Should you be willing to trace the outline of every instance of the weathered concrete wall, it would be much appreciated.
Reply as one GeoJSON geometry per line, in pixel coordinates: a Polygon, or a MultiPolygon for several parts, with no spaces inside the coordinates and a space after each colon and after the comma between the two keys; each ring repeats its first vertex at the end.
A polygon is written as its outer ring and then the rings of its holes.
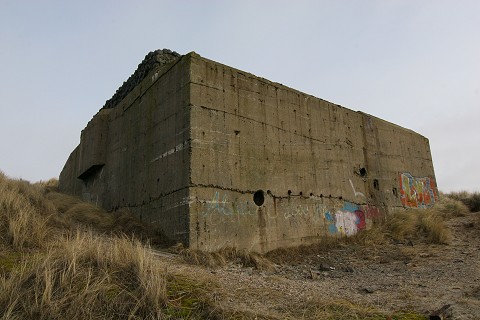
{"type": "Polygon", "coordinates": [[[438,191],[436,187],[434,171],[428,139],[414,132],[369,115],[364,115],[364,121],[365,151],[366,165],[369,169],[369,181],[367,194],[380,206],[389,207],[393,206],[424,207],[432,206],[438,196],[438,191]],[[411,191],[411,196],[419,197],[415,204],[405,202],[402,193],[411,191]],[[405,181],[405,177],[410,177],[409,181],[405,181]]]}
{"type": "Polygon", "coordinates": [[[402,206],[399,174],[408,172],[417,177],[435,178],[427,139],[411,131],[363,113],[353,111],[255,76],[192,54],[191,76],[192,186],[190,196],[194,200],[190,207],[190,245],[196,248],[214,250],[226,245],[234,245],[264,252],[279,247],[312,243],[328,235],[350,235],[370,226],[373,218],[382,218],[389,208],[402,206]],[[264,200],[257,205],[254,200],[255,194],[264,200]]]}
{"type": "Polygon", "coordinates": [[[188,242],[188,218],[189,150],[189,76],[188,59],[180,59],[167,65],[155,68],[123,99],[114,108],[102,109],[83,130],[79,147],[72,153],[60,176],[60,190],[74,194],[82,195],[84,199],[94,202],[108,210],[127,208],[147,222],[160,222],[167,236],[178,241],[188,242]]]}
{"type": "Polygon", "coordinates": [[[383,219],[392,207],[425,207],[433,205],[437,196],[434,172],[427,139],[416,133],[366,114],[348,109],[190,53],[172,62],[156,67],[114,106],[102,109],[83,131],[80,144],[71,155],[60,177],[61,190],[79,195],[109,210],[128,208],[147,221],[161,225],[168,236],[193,248],[214,250],[227,246],[234,246],[263,252],[280,247],[312,243],[326,236],[352,235],[371,226],[374,219],[383,219]]]}

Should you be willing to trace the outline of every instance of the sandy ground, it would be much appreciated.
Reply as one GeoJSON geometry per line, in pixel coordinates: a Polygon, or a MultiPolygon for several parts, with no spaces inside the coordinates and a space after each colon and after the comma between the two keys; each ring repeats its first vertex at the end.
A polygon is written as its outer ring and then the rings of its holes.
{"type": "MultiPolygon", "coordinates": [[[[170,257],[169,269],[192,273],[206,279],[214,279],[219,289],[212,293],[212,297],[221,308],[252,314],[252,318],[286,318],[292,308],[304,306],[308,301],[348,300],[356,304],[373,306],[378,309],[390,313],[403,310],[415,311],[427,315],[447,304],[451,305],[452,319],[480,319],[480,212],[452,219],[447,222],[453,236],[450,245],[432,245],[407,241],[403,243],[394,243],[379,247],[346,246],[324,253],[306,257],[294,265],[277,265],[274,271],[262,271],[230,264],[225,267],[213,269],[203,267],[186,265],[180,262],[178,258],[170,257]]],[[[302,318],[309,318],[307,313],[302,318]]]]}

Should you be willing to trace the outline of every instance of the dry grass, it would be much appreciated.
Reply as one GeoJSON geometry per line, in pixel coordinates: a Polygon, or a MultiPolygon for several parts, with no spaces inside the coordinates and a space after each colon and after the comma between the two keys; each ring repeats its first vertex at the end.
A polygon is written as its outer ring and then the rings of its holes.
{"type": "Polygon", "coordinates": [[[475,192],[471,193],[466,191],[462,191],[458,192],[452,192],[447,194],[443,194],[443,196],[446,196],[452,199],[460,201],[466,205],[470,211],[471,212],[480,212],[480,192],[475,192]]]}
{"type": "Polygon", "coordinates": [[[387,221],[385,225],[385,232],[395,240],[421,240],[423,237],[427,243],[436,244],[448,244],[451,238],[451,234],[444,222],[444,214],[434,209],[423,210],[413,209],[405,210],[401,209],[393,213],[387,221]]]}
{"type": "Polygon", "coordinates": [[[204,285],[204,280],[187,275],[172,274],[168,272],[167,265],[152,254],[149,248],[140,242],[123,237],[103,236],[90,232],[78,231],[75,235],[52,242],[48,249],[37,253],[0,255],[0,261],[5,271],[0,272],[0,309],[1,319],[172,319],[202,319],[207,314],[213,317],[218,313],[209,298],[212,284],[204,285]]]}
{"type": "Polygon", "coordinates": [[[356,304],[346,300],[336,299],[338,300],[315,300],[307,302],[303,305],[297,307],[297,312],[289,319],[317,319],[334,320],[338,319],[353,320],[361,319],[368,320],[383,320],[387,319],[404,320],[422,320],[427,319],[427,317],[418,313],[404,312],[397,312],[392,315],[389,315],[381,311],[376,307],[364,303],[360,304],[356,304]]]}
{"type": "Polygon", "coordinates": [[[168,239],[158,227],[144,223],[127,210],[120,210],[114,213],[110,213],[90,203],[85,202],[76,197],[60,193],[53,190],[46,193],[46,198],[52,202],[58,214],[51,217],[51,224],[60,228],[74,230],[80,227],[85,227],[96,230],[98,232],[109,234],[120,235],[125,234],[156,246],[166,247],[173,245],[172,241],[168,239]]]}
{"type": "Polygon", "coordinates": [[[190,275],[175,275],[168,272],[167,265],[152,254],[149,247],[136,240],[132,240],[125,237],[117,237],[97,235],[92,232],[77,231],[75,235],[62,239],[53,244],[45,251],[31,256],[7,274],[0,275],[0,311],[3,315],[2,319],[169,319],[201,319],[206,314],[216,315],[215,309],[209,301],[209,285],[205,289],[201,279],[192,279],[190,275]]]}
{"type": "Polygon", "coordinates": [[[166,265],[151,253],[149,246],[124,235],[123,230],[146,232],[141,224],[126,212],[114,216],[72,197],[55,193],[55,180],[44,183],[31,184],[25,181],[9,179],[0,171],[0,309],[1,319],[163,319],[177,318],[200,319],[206,314],[215,315],[215,308],[210,304],[207,289],[199,290],[203,283],[198,279],[191,279],[189,275],[173,275],[168,273],[166,265]]]}
{"type": "MultiPolygon", "coordinates": [[[[271,251],[266,254],[267,258],[276,263],[296,263],[304,259],[305,256],[310,256],[347,246],[357,246],[369,248],[381,247],[393,240],[400,241],[414,240],[432,244],[448,244],[451,239],[451,234],[445,223],[446,219],[461,215],[464,209],[461,203],[454,202],[454,211],[449,205],[442,206],[440,210],[436,208],[427,210],[411,209],[408,210],[400,209],[389,215],[387,220],[375,224],[368,230],[357,233],[355,236],[347,237],[325,237],[319,242],[312,245],[289,248],[282,248],[271,251]]],[[[447,203],[450,205],[451,201],[447,203]]]]}
{"type": "Polygon", "coordinates": [[[4,314],[5,319],[23,318],[38,319],[62,319],[67,318],[80,319],[95,318],[114,319],[119,318],[157,319],[162,315],[167,303],[166,284],[166,270],[145,247],[138,242],[122,238],[103,238],[92,233],[78,232],[72,237],[63,239],[50,246],[47,251],[24,262],[21,267],[11,272],[9,276],[0,280],[0,307],[4,314]]]}
{"type": "MultiPolygon", "coordinates": [[[[0,173],[0,313],[3,319],[175,319],[214,319],[218,318],[247,319],[255,318],[276,319],[272,314],[259,315],[253,310],[243,312],[221,308],[220,304],[211,300],[212,290],[220,292],[229,288],[216,288],[213,282],[198,275],[171,273],[163,263],[149,251],[149,247],[137,239],[162,239],[162,235],[144,225],[127,211],[113,215],[84,202],[77,198],[57,193],[57,180],[33,184],[20,180],[13,180],[0,173]]],[[[180,248],[180,254],[190,263],[211,266],[222,266],[230,262],[269,271],[275,267],[272,261],[282,262],[346,245],[372,246],[380,245],[394,239],[422,239],[429,243],[447,243],[449,234],[443,223],[444,219],[463,214],[462,207],[455,202],[445,202],[444,206],[428,211],[421,210],[403,211],[389,217],[388,221],[350,238],[338,238],[328,237],[317,245],[277,250],[266,255],[229,248],[212,253],[180,248]]],[[[347,302],[349,301],[310,301],[294,306],[286,305],[282,313],[286,319],[387,319],[387,315],[373,307],[347,302]]],[[[390,319],[422,319],[420,315],[397,313],[390,319]]]]}
{"type": "Polygon", "coordinates": [[[190,264],[195,265],[200,265],[214,268],[215,267],[219,267],[227,265],[227,259],[223,256],[218,253],[214,252],[208,252],[186,248],[183,248],[178,252],[184,261],[190,264]]]}
{"type": "Polygon", "coordinates": [[[436,212],[431,210],[419,215],[421,215],[420,220],[420,228],[427,240],[427,243],[434,244],[449,244],[452,237],[450,230],[448,229],[440,215],[436,212]]]}
{"type": "Polygon", "coordinates": [[[454,217],[465,216],[469,212],[469,208],[461,201],[446,195],[442,195],[438,204],[435,204],[435,210],[440,213],[445,217],[443,218],[449,219],[454,217]]]}
{"type": "Polygon", "coordinates": [[[46,201],[42,193],[41,189],[31,185],[27,182],[20,180],[12,180],[7,178],[4,174],[0,172],[0,245],[18,250],[29,248],[37,248],[43,246],[49,233],[49,228],[47,224],[47,217],[52,214],[54,209],[50,202],[46,201]]]}
{"type": "Polygon", "coordinates": [[[303,319],[311,319],[334,320],[340,319],[351,320],[357,320],[361,319],[366,320],[424,320],[428,319],[426,316],[415,312],[398,311],[392,314],[381,311],[378,307],[364,303],[356,303],[343,299],[313,299],[300,304],[288,303],[274,308],[279,312],[262,311],[249,309],[233,310],[221,310],[222,319],[266,319],[273,320],[288,319],[292,320],[303,319]]]}
{"type": "Polygon", "coordinates": [[[215,252],[208,252],[180,247],[177,247],[178,252],[185,262],[195,265],[201,265],[209,267],[219,267],[224,266],[229,262],[241,265],[245,267],[252,267],[261,270],[272,270],[276,267],[274,263],[263,255],[245,250],[237,250],[239,249],[229,247],[215,252]]]}

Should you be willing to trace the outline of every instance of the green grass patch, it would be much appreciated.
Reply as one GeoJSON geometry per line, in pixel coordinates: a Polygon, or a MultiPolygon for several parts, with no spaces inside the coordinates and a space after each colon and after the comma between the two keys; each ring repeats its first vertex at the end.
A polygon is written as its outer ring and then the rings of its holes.
{"type": "Polygon", "coordinates": [[[9,273],[20,265],[22,258],[23,254],[22,252],[12,251],[6,251],[4,252],[0,252],[0,274],[2,274],[9,273]]]}

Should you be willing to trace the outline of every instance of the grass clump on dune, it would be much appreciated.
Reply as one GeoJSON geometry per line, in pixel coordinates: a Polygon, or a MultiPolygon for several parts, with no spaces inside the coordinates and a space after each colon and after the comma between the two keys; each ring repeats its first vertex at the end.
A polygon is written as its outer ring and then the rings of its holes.
{"type": "Polygon", "coordinates": [[[52,204],[45,200],[40,188],[31,185],[25,181],[8,179],[4,174],[0,172],[0,245],[16,250],[20,250],[28,248],[38,248],[43,246],[49,234],[48,221],[48,216],[54,213],[54,208],[52,204]]]}
{"type": "Polygon", "coordinates": [[[391,214],[391,215],[385,224],[385,232],[392,238],[396,240],[401,240],[426,239],[426,243],[439,244],[448,244],[451,238],[451,234],[444,222],[445,222],[445,218],[440,212],[433,209],[426,209],[422,210],[414,209],[407,209],[409,210],[400,209],[391,214]]]}
{"type": "Polygon", "coordinates": [[[9,179],[0,171],[0,313],[3,319],[163,319],[179,318],[200,319],[206,314],[215,314],[208,299],[208,290],[197,290],[201,285],[201,279],[192,279],[187,275],[169,274],[165,262],[154,255],[149,246],[133,238],[134,232],[145,232],[142,225],[131,223],[134,219],[127,212],[114,216],[72,197],[56,193],[54,180],[45,183],[31,184],[25,181],[9,179]],[[178,293],[179,282],[184,291],[178,293]],[[129,237],[122,230],[132,231],[129,237]]]}
{"type": "Polygon", "coordinates": [[[168,300],[166,293],[166,270],[146,248],[138,242],[123,238],[105,238],[92,233],[79,231],[74,236],[63,239],[25,262],[1,281],[0,306],[5,318],[57,319],[70,318],[76,319],[99,318],[109,319],[120,318],[156,319],[160,317],[168,300]]]}
{"type": "Polygon", "coordinates": [[[434,207],[436,211],[443,215],[445,219],[449,219],[455,217],[465,216],[469,213],[469,209],[465,203],[448,195],[443,194],[439,202],[434,207]]]}
{"type": "Polygon", "coordinates": [[[443,195],[451,199],[456,200],[461,202],[468,208],[470,212],[480,212],[480,192],[473,192],[473,193],[465,191],[462,191],[458,192],[453,192],[443,195]]]}

